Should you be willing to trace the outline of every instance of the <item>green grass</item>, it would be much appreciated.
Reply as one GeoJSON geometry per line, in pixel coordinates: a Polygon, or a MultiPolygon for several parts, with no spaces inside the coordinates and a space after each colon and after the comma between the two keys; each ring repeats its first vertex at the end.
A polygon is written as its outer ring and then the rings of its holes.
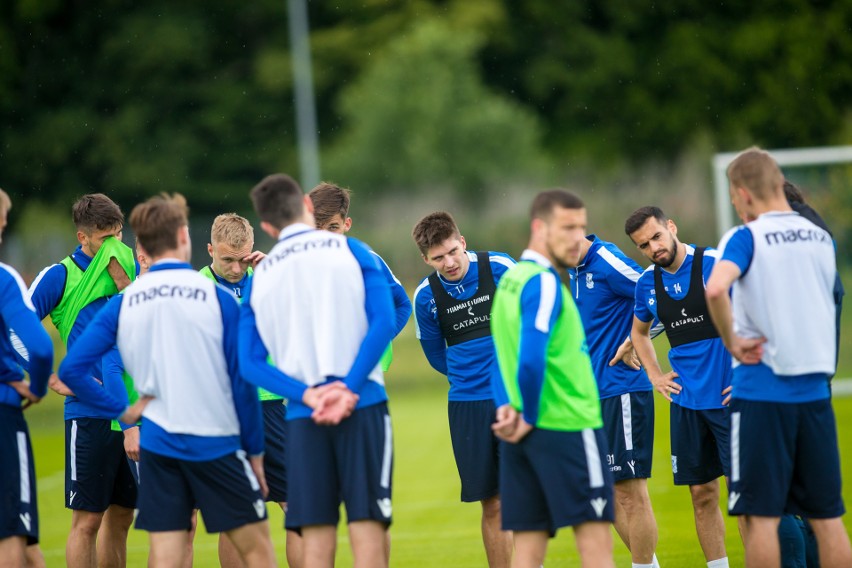
{"type": "MultiPolygon", "coordinates": [[[[446,379],[430,370],[409,326],[395,343],[395,360],[387,379],[395,432],[394,512],[391,565],[398,568],[439,566],[478,567],[486,565],[479,534],[479,505],[459,503],[459,483],[452,456],[446,416],[446,379]]],[[[42,546],[49,566],[64,566],[64,547],[70,521],[70,512],[64,508],[64,430],[61,398],[53,395],[26,413],[32,431],[37,471],[42,546]]],[[[703,566],[703,558],[695,533],[688,489],[673,486],[670,470],[667,403],[657,396],[656,438],[653,475],[649,487],[659,529],[658,557],[664,567],[703,566]]],[[[852,501],[852,397],[835,398],[844,482],[844,499],[848,506],[852,501]]],[[[551,542],[546,564],[553,566],[579,563],[571,532],[565,529],[551,542]]],[[[845,312],[839,377],[852,377],[852,305],[845,312]]],[[[217,566],[216,537],[199,530],[196,540],[196,566],[217,566]]],[[[129,540],[128,567],[142,567],[146,564],[147,534],[133,530],[129,540]]],[[[726,541],[732,566],[743,565],[743,555],[735,521],[726,516],[726,541]]],[[[278,507],[270,507],[271,528],[279,562],[285,566],[283,519],[278,507]]],[[[339,566],[351,566],[352,561],[344,531],[342,527],[337,561],[339,566]]],[[[615,554],[617,566],[630,565],[629,553],[615,536],[615,554]]],[[[847,532],[852,533],[852,522],[846,516],[847,532]]]]}

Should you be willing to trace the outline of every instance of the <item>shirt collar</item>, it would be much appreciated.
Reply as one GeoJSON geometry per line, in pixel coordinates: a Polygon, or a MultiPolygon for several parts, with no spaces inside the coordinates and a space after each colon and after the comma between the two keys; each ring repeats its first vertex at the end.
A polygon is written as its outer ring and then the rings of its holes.
{"type": "Polygon", "coordinates": [[[551,262],[543,255],[537,252],[530,249],[525,249],[519,259],[524,260],[535,262],[549,269],[553,267],[551,262]]]}

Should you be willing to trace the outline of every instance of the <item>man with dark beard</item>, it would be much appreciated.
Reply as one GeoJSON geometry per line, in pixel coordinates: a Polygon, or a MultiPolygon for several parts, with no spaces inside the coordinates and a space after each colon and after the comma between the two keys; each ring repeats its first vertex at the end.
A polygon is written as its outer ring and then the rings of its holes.
{"type": "Polygon", "coordinates": [[[675,485],[689,485],[698,537],[709,568],[728,567],[725,543],[725,527],[719,504],[720,476],[730,476],[730,426],[728,409],[723,404],[723,391],[731,384],[732,360],[711,322],[704,293],[705,284],[718,257],[717,251],[685,244],[677,240],[677,226],[658,207],[648,206],[636,210],[625,222],[625,231],[638,248],[653,264],[641,276],[637,283],[631,339],[655,389],[671,403],[671,458],[675,485]],[[650,337],[650,328],[655,317],[663,324],[671,346],[669,360],[673,370],[666,374],[660,368],[650,337]]]}

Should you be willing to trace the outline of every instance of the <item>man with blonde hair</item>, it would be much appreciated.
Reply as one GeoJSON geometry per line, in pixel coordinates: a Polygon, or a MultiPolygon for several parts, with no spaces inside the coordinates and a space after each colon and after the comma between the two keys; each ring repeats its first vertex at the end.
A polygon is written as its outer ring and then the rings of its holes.
{"type": "Polygon", "coordinates": [[[731,201],[745,225],[729,230],[720,243],[721,255],[706,286],[709,313],[726,347],[736,360],[731,391],[731,483],[728,507],[730,515],[744,515],[745,560],[748,567],[780,565],[778,526],[782,514],[797,514],[809,520],[817,539],[822,568],[852,567],[852,548],[841,518],[844,513],[836,423],[830,399],[829,379],[836,365],[834,286],[837,272],[834,246],[830,233],[793,211],[784,194],[782,172],[770,154],[758,148],[750,148],[739,155],[728,168],[731,201]],[[733,286],[733,301],[728,294],[733,286]]]}
{"type": "Polygon", "coordinates": [[[252,273],[253,269],[265,255],[259,251],[253,251],[254,243],[254,231],[249,221],[235,213],[226,213],[216,217],[211,228],[211,242],[206,246],[211,259],[211,264],[202,268],[200,272],[205,276],[232,290],[238,298],[242,298],[242,292],[252,273]]]}

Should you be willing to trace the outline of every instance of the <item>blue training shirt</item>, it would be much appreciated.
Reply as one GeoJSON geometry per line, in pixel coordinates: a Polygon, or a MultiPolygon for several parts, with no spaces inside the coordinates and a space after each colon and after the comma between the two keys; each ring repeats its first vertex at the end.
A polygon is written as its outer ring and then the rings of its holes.
{"type": "Polygon", "coordinates": [[[571,292],[582,320],[601,399],[628,393],[652,390],[652,386],[644,370],[634,370],[620,360],[613,367],[608,364],[620,346],[631,333],[636,286],[643,269],[615,245],[591,235],[586,238],[592,243],[581,265],[568,270],[571,292]]]}
{"type": "MultiPolygon", "coordinates": [[[[263,435],[261,414],[256,390],[240,376],[238,365],[238,346],[237,327],[239,308],[231,293],[223,288],[213,286],[221,315],[222,348],[230,382],[232,400],[239,424],[239,435],[199,435],[169,432],[166,428],[143,415],[140,446],[149,451],[174,458],[195,461],[212,460],[242,448],[252,456],[263,452],[263,435]]],[[[80,399],[112,419],[119,417],[127,407],[126,391],[122,399],[115,397],[112,392],[102,388],[89,376],[87,370],[116,344],[122,322],[123,293],[114,297],[95,317],[81,335],[79,343],[70,349],[59,370],[60,379],[68,385],[80,399]]],[[[189,264],[175,261],[167,261],[153,265],[148,274],[172,270],[187,270],[200,277],[189,264]]],[[[179,329],[169,341],[180,341],[183,336],[179,329]]],[[[214,393],[197,393],[203,398],[214,393]]],[[[158,353],[151,353],[150,357],[157,357],[158,353]]],[[[195,355],[204,358],[204,352],[195,355]]],[[[144,285],[151,281],[143,278],[144,285]]],[[[191,384],[182,390],[190,390],[191,384]]],[[[143,344],[140,349],[147,349],[143,344]]]]}
{"type": "MultiPolygon", "coordinates": [[[[787,403],[802,403],[826,399],[830,397],[827,375],[819,373],[780,376],[775,374],[769,366],[762,362],[756,365],[738,364],[733,371],[733,396],[739,399],[787,403]]],[[[747,274],[754,256],[755,247],[753,234],[745,225],[731,231],[723,245],[721,260],[733,262],[741,271],[740,279],[747,274]]]]}
{"type": "MultiPolygon", "coordinates": [[[[499,371],[493,340],[491,336],[478,338],[448,347],[440,329],[435,300],[427,277],[419,284],[414,294],[414,308],[417,337],[430,365],[437,371],[447,376],[449,383],[448,400],[453,401],[467,401],[490,400],[496,397],[491,382],[492,376],[499,371]]],[[[439,275],[439,280],[448,294],[456,300],[466,300],[475,295],[478,287],[478,261],[475,253],[467,251],[470,264],[466,274],[459,281],[449,282],[439,275]]],[[[516,263],[513,258],[504,253],[488,251],[495,286],[506,271],[516,263]]]]}
{"type": "MultiPolygon", "coordinates": [[[[59,305],[64,293],[67,275],[66,267],[62,264],[58,263],[42,270],[30,287],[29,296],[39,320],[43,320],[59,305]]],[[[95,377],[115,392],[124,388],[119,358],[119,367],[115,365],[117,353],[107,353],[105,361],[97,360],[89,371],[91,375],[95,377]]],[[[68,337],[67,346],[70,349],[96,315],[106,304],[109,298],[105,297],[94,300],[81,310],[68,337]]],[[[103,410],[92,406],[74,396],[68,396],[64,402],[64,419],[87,418],[112,419],[103,410]]],[[[82,247],[78,246],[70,256],[82,270],[88,269],[92,259],[82,251],[82,247]]]]}
{"type": "MultiPolygon", "coordinates": [[[[700,410],[723,408],[721,391],[731,384],[732,372],[732,359],[720,338],[712,338],[685,344],[669,349],[669,360],[672,368],[679,376],[674,380],[683,387],[680,394],[672,394],[672,401],[685,408],[700,410]]],[[[654,281],[654,264],[642,273],[636,287],[634,314],[642,322],[649,322],[657,318],[657,308],[654,281]]],[[[687,253],[682,264],[674,274],[661,269],[663,286],[670,297],[676,300],[684,299],[689,290],[694,250],[694,245],[685,245],[687,253]]],[[[713,249],[707,249],[704,254],[703,265],[703,279],[705,285],[720,253],[713,249]]]]}
{"type": "Polygon", "coordinates": [[[20,408],[22,400],[20,395],[7,383],[21,380],[24,376],[24,371],[18,361],[19,355],[28,363],[30,376],[30,389],[35,396],[43,397],[47,391],[47,382],[52,371],[53,355],[53,346],[49,336],[41,324],[28,297],[23,281],[15,269],[0,262],[0,324],[4,331],[0,336],[0,404],[20,408]]]}
{"type": "Polygon", "coordinates": [[[380,268],[386,279],[390,288],[394,305],[395,315],[395,326],[394,337],[400,333],[405,326],[412,313],[412,305],[404,288],[381,256],[371,250],[372,254],[376,257],[380,268]]]}

